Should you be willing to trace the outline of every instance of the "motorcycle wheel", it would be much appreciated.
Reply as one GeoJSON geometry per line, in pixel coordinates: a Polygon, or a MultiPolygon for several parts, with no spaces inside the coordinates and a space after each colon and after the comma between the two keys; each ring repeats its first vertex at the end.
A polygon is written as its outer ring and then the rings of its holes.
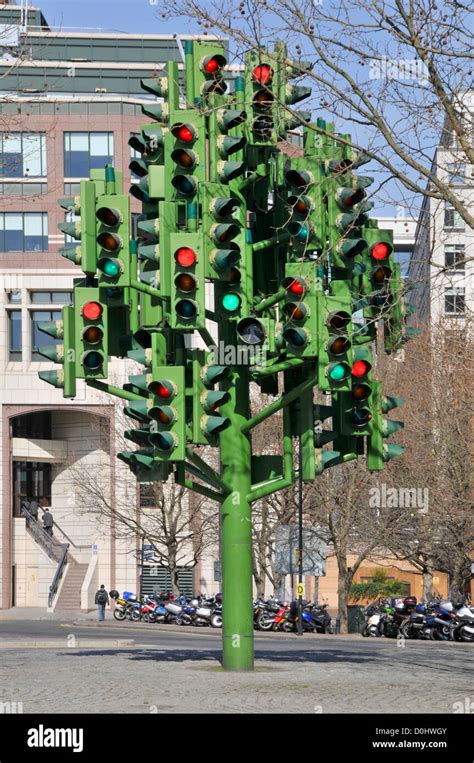
{"type": "Polygon", "coordinates": [[[183,619],[183,618],[178,616],[177,618],[176,616],[175,624],[178,625],[182,626],[184,624],[183,619]]]}
{"type": "Polygon", "coordinates": [[[360,632],[363,637],[369,637],[369,635],[367,623],[365,623],[362,627],[360,632]]]}
{"type": "Polygon", "coordinates": [[[415,633],[412,624],[409,622],[408,622],[401,624],[399,632],[403,637],[407,639],[411,639],[416,638],[416,634],[415,633]]]}
{"type": "Polygon", "coordinates": [[[182,621],[182,624],[185,626],[191,625],[192,623],[192,618],[189,614],[185,613],[183,613],[181,617],[182,621]]]}
{"type": "Polygon", "coordinates": [[[294,632],[295,629],[293,623],[292,623],[288,621],[284,621],[282,625],[281,630],[286,633],[294,632]]]}
{"type": "Polygon", "coordinates": [[[460,627],[462,628],[459,631],[459,636],[461,641],[466,642],[473,642],[474,640],[474,634],[465,631],[464,627],[460,627]]]}
{"type": "Polygon", "coordinates": [[[214,628],[222,628],[222,615],[218,614],[214,614],[213,616],[212,614],[210,621],[210,625],[214,628]]]}
{"type": "Polygon", "coordinates": [[[131,613],[131,620],[134,621],[138,621],[141,619],[141,615],[139,611],[137,610],[133,610],[131,613]]]}
{"type": "Polygon", "coordinates": [[[377,625],[370,625],[368,629],[368,634],[366,634],[370,637],[380,637],[381,634],[377,625]]]}
{"type": "Polygon", "coordinates": [[[114,609],[114,613],[113,614],[114,618],[118,621],[122,621],[125,620],[126,616],[124,612],[116,609],[114,609]]]}
{"type": "Polygon", "coordinates": [[[274,618],[270,616],[265,614],[261,614],[258,619],[258,626],[260,630],[267,631],[272,629],[274,622],[274,618]]]}
{"type": "Polygon", "coordinates": [[[327,635],[328,634],[332,635],[334,632],[333,628],[331,624],[329,624],[325,627],[324,631],[327,635]]]}

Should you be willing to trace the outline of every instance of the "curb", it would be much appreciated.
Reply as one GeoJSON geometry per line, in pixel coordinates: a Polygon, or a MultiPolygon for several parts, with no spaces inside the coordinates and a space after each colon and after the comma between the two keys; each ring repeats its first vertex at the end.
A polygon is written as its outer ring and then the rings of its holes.
{"type": "Polygon", "coordinates": [[[74,646],[70,646],[63,640],[57,640],[31,641],[12,641],[0,640],[0,650],[5,649],[35,649],[39,648],[52,649],[71,649],[123,647],[135,646],[136,642],[132,639],[124,640],[115,639],[111,640],[85,639],[77,639],[74,646]]]}

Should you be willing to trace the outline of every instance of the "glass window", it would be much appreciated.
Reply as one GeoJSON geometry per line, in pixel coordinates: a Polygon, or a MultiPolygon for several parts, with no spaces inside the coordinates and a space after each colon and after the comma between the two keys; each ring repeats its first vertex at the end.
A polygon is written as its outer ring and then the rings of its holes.
{"type": "MultiPolygon", "coordinates": [[[[30,500],[35,499],[40,503],[44,500],[47,506],[51,504],[51,493],[52,465],[48,463],[36,462],[13,461],[14,499],[14,516],[21,516],[20,511],[20,501],[23,496],[30,500]]],[[[41,510],[38,515],[42,516],[41,510]]]]}
{"type": "Polygon", "coordinates": [[[465,313],[465,288],[453,288],[445,291],[445,314],[453,314],[460,315],[465,313]]]}
{"type": "Polygon", "coordinates": [[[47,213],[15,213],[0,213],[0,251],[5,252],[16,252],[47,251],[48,247],[47,218],[47,213]]]}
{"type": "Polygon", "coordinates": [[[16,437],[42,439],[52,439],[52,420],[51,411],[38,411],[33,413],[16,416],[12,422],[12,436],[16,437]]]}
{"type": "Polygon", "coordinates": [[[13,178],[36,177],[46,177],[46,142],[44,134],[15,133],[0,133],[0,175],[13,178]]]}
{"type": "Polygon", "coordinates": [[[65,291],[50,292],[42,291],[35,291],[30,294],[32,303],[41,304],[46,304],[50,303],[59,304],[70,304],[72,300],[72,296],[71,292],[65,291]]]}
{"type": "Polygon", "coordinates": [[[113,137],[113,133],[109,132],[83,133],[77,132],[66,132],[64,136],[64,169],[65,177],[74,177],[85,178],[89,177],[90,170],[103,168],[106,164],[112,162],[114,146],[113,137]]]}
{"type": "Polygon", "coordinates": [[[456,210],[447,202],[445,202],[444,223],[444,228],[449,228],[464,229],[464,221],[456,210]]]}
{"type": "Polygon", "coordinates": [[[450,269],[451,271],[464,272],[465,270],[465,244],[458,244],[454,245],[445,245],[445,267],[450,269]]]}
{"type": "Polygon", "coordinates": [[[64,186],[64,194],[68,196],[79,196],[80,194],[80,183],[65,183],[64,186]]]}
{"type": "Polygon", "coordinates": [[[9,292],[8,293],[8,302],[11,303],[21,303],[22,297],[22,295],[21,290],[13,290],[9,292]]]}
{"type": "Polygon", "coordinates": [[[62,340],[53,337],[39,330],[39,323],[44,322],[61,320],[62,315],[61,311],[31,311],[30,315],[31,321],[32,350],[31,359],[33,361],[45,362],[46,358],[38,353],[37,350],[39,346],[54,346],[61,343],[62,340]]]}
{"type": "Polygon", "coordinates": [[[9,361],[22,361],[22,325],[21,310],[8,310],[9,332],[9,361]]]}

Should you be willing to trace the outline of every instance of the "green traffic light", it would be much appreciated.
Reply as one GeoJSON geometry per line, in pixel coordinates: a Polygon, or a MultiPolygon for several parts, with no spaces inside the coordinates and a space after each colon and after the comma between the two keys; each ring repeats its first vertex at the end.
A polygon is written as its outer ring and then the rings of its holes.
{"type": "Polygon", "coordinates": [[[240,308],[241,302],[239,295],[232,293],[227,293],[222,299],[222,307],[229,312],[234,312],[240,308]]]}
{"type": "Polygon", "coordinates": [[[346,368],[344,364],[338,363],[332,366],[329,371],[328,374],[331,379],[336,382],[342,381],[346,375],[346,368]]]}
{"type": "Polygon", "coordinates": [[[98,266],[99,270],[108,278],[114,278],[120,275],[121,269],[120,265],[120,261],[114,258],[108,258],[99,261],[98,266]]]}

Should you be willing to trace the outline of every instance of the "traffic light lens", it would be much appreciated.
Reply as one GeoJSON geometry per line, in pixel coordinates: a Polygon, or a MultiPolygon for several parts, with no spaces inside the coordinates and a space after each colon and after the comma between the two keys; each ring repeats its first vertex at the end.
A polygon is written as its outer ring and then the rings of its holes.
{"type": "Polygon", "coordinates": [[[349,349],[350,345],[350,341],[345,337],[338,337],[332,341],[329,346],[329,352],[334,355],[341,355],[345,353],[349,349]]]}
{"type": "Polygon", "coordinates": [[[289,329],[284,332],[284,339],[292,346],[297,348],[305,346],[307,344],[308,338],[306,332],[293,329],[289,329]]]}
{"type": "Polygon", "coordinates": [[[172,184],[181,194],[186,195],[190,195],[195,193],[196,189],[196,181],[192,178],[188,178],[187,176],[179,175],[173,179],[172,184]]]}
{"type": "Polygon", "coordinates": [[[99,303],[95,302],[89,302],[84,305],[82,309],[82,314],[86,319],[91,320],[96,320],[101,317],[103,311],[102,307],[99,303]]]}
{"type": "Polygon", "coordinates": [[[286,319],[290,321],[303,321],[307,317],[306,312],[303,308],[293,304],[286,304],[283,308],[283,313],[286,319]]]}
{"type": "Polygon", "coordinates": [[[360,377],[365,376],[369,369],[369,364],[364,361],[356,361],[352,366],[352,375],[355,377],[360,377]]]}
{"type": "Polygon", "coordinates": [[[176,417],[172,408],[168,406],[163,407],[156,408],[155,418],[158,422],[166,426],[169,426],[174,423],[176,417]]]}
{"type": "Polygon", "coordinates": [[[347,313],[343,311],[335,313],[328,318],[327,323],[330,329],[337,330],[341,330],[345,328],[351,320],[351,316],[347,313]]]}
{"type": "Polygon", "coordinates": [[[188,169],[194,167],[196,162],[194,153],[183,149],[181,150],[173,151],[172,158],[180,167],[188,169]]]}
{"type": "Polygon", "coordinates": [[[257,319],[247,318],[240,321],[237,326],[237,333],[239,337],[245,344],[252,345],[261,344],[265,339],[265,330],[261,323],[257,319]]]}
{"type": "Polygon", "coordinates": [[[292,294],[296,296],[302,296],[305,292],[305,288],[304,283],[301,283],[301,281],[295,280],[289,285],[288,291],[292,294]]]}
{"type": "Polygon", "coordinates": [[[96,344],[100,342],[103,337],[103,333],[102,329],[96,326],[89,326],[84,332],[82,336],[83,340],[89,344],[96,344]]]}
{"type": "Polygon", "coordinates": [[[83,364],[87,369],[91,370],[95,370],[101,367],[103,363],[103,358],[101,354],[94,351],[92,351],[85,354],[83,358],[83,364]]]}
{"type": "Polygon", "coordinates": [[[193,301],[189,300],[182,300],[176,304],[176,311],[179,317],[186,320],[191,319],[195,317],[197,313],[197,309],[196,305],[193,301]]]}
{"type": "Polygon", "coordinates": [[[112,252],[117,251],[120,247],[120,241],[117,237],[110,233],[101,233],[97,238],[97,242],[101,247],[107,251],[112,252]]]}
{"type": "Polygon", "coordinates": [[[230,312],[234,312],[240,308],[241,302],[239,295],[232,293],[227,293],[222,299],[222,306],[226,311],[230,312]]]}
{"type": "Polygon", "coordinates": [[[190,274],[183,273],[178,275],[175,279],[175,284],[178,289],[183,292],[186,293],[192,292],[196,289],[197,285],[196,279],[190,274]]]}
{"type": "Polygon", "coordinates": [[[273,71],[271,67],[267,64],[262,65],[258,66],[253,70],[253,77],[254,81],[258,82],[264,85],[271,83],[273,76],[273,71]]]}
{"type": "Polygon", "coordinates": [[[96,215],[100,222],[110,227],[114,227],[118,225],[121,221],[121,217],[120,213],[115,210],[110,208],[102,207],[97,211],[96,215]]]}
{"type": "Polygon", "coordinates": [[[269,109],[273,102],[274,98],[273,94],[265,90],[259,90],[255,95],[253,101],[255,107],[262,109],[269,109]]]}
{"type": "Polygon", "coordinates": [[[217,72],[219,70],[220,66],[219,62],[217,58],[213,57],[213,58],[209,59],[204,66],[204,71],[209,74],[213,74],[217,72]]]}
{"type": "Polygon", "coordinates": [[[194,133],[188,126],[184,125],[178,129],[177,136],[180,141],[191,143],[194,139],[194,133]]]}
{"type": "Polygon", "coordinates": [[[388,268],[384,267],[378,267],[373,273],[372,278],[374,282],[378,284],[382,284],[390,278],[391,272],[388,268]]]}
{"type": "Polygon", "coordinates": [[[361,201],[365,198],[365,192],[363,189],[359,189],[346,198],[344,202],[345,206],[349,207],[353,206],[361,201]]]}
{"type": "Polygon", "coordinates": [[[370,394],[370,388],[365,385],[361,384],[355,384],[352,389],[352,396],[353,400],[358,401],[362,401],[368,398],[370,394]]]}
{"type": "Polygon", "coordinates": [[[389,254],[390,250],[388,245],[385,243],[377,243],[373,248],[371,253],[373,258],[377,260],[381,260],[386,258],[389,254]]]}
{"type": "Polygon", "coordinates": [[[163,432],[159,433],[155,433],[153,437],[154,437],[154,443],[158,449],[164,452],[170,452],[176,447],[177,443],[175,436],[170,432],[163,432]]]}
{"type": "Polygon", "coordinates": [[[151,391],[159,397],[163,399],[172,399],[173,395],[172,385],[170,384],[166,385],[165,383],[161,382],[157,382],[149,386],[151,391]]]}
{"type": "Polygon", "coordinates": [[[352,422],[355,427],[362,427],[366,425],[369,421],[371,417],[370,411],[364,410],[359,410],[355,409],[357,410],[353,410],[351,417],[352,418],[352,422]]]}
{"type": "Polygon", "coordinates": [[[196,262],[197,258],[195,252],[191,249],[187,247],[183,247],[178,249],[175,255],[175,259],[180,266],[185,267],[189,267],[193,266],[196,262]]]}
{"type": "Polygon", "coordinates": [[[104,275],[111,277],[116,277],[120,272],[120,263],[112,259],[106,259],[100,264],[100,268],[104,275]]]}
{"type": "Polygon", "coordinates": [[[346,375],[346,367],[341,363],[337,363],[330,369],[329,374],[330,379],[336,382],[342,381],[346,375]]]}

